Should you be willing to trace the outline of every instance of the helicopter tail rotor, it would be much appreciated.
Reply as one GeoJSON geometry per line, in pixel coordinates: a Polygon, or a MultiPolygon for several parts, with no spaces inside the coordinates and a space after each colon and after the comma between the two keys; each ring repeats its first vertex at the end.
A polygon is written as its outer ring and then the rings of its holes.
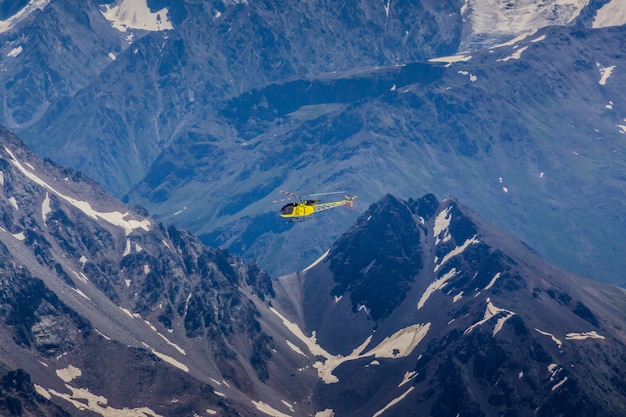
{"type": "Polygon", "coordinates": [[[355,203],[354,201],[357,197],[357,195],[350,197],[347,195],[345,195],[345,198],[348,202],[345,207],[352,210],[353,209],[355,208],[355,203]]]}

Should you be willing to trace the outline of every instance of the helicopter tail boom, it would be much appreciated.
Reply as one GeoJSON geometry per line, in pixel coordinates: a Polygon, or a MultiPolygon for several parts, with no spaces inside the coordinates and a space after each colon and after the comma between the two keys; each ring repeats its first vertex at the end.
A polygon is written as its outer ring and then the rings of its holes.
{"type": "Polygon", "coordinates": [[[357,198],[356,194],[355,196],[351,197],[345,196],[344,200],[337,201],[325,203],[319,203],[314,206],[315,210],[313,211],[317,212],[326,210],[342,206],[346,206],[353,207],[353,200],[357,198]]]}

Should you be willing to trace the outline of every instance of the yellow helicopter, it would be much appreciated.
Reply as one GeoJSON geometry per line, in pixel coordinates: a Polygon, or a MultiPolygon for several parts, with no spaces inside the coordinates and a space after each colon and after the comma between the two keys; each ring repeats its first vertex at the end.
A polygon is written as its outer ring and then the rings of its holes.
{"type": "MultiPolygon", "coordinates": [[[[304,199],[299,195],[284,191],[279,191],[282,193],[291,197],[281,200],[273,201],[275,202],[289,200],[296,198],[298,202],[291,202],[283,206],[280,211],[280,216],[289,219],[290,222],[295,221],[305,221],[313,214],[318,212],[343,206],[350,208],[355,207],[353,202],[358,196],[349,197],[347,194],[343,200],[334,201],[322,203],[320,199],[304,199]]],[[[308,197],[314,197],[333,194],[346,193],[343,191],[335,192],[312,194],[308,195],[308,197]]]]}

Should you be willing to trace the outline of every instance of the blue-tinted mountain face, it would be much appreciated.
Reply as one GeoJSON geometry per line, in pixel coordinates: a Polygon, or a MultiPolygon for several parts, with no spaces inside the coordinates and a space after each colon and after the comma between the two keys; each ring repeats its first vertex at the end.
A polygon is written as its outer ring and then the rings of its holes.
{"type": "MultiPolygon", "coordinates": [[[[205,133],[230,135],[221,123],[214,123],[216,102],[283,79],[368,66],[410,62],[456,51],[460,37],[459,5],[452,3],[435,8],[421,3],[398,3],[390,14],[376,1],[343,6],[334,2],[148,2],[146,10],[137,10],[142,2],[117,1],[105,6],[92,2],[83,4],[77,29],[69,32],[67,49],[77,49],[90,54],[87,63],[99,59],[108,66],[95,68],[80,79],[62,70],[58,70],[59,83],[75,83],[81,90],[69,89],[51,98],[50,86],[34,78],[37,69],[55,68],[60,58],[51,51],[26,65],[27,73],[18,77],[11,73],[7,78],[29,79],[37,96],[28,100],[23,89],[13,89],[11,82],[7,94],[16,97],[11,111],[32,112],[15,122],[9,118],[3,122],[22,132],[38,152],[80,169],[95,177],[120,197],[142,179],[158,155],[175,139],[208,122],[213,127],[205,133]],[[160,10],[168,20],[161,25],[150,22],[130,24],[160,10]],[[80,30],[91,30],[103,39],[88,50],[88,39],[80,38],[80,30]],[[44,118],[42,105],[52,105],[44,118]],[[71,135],[63,126],[73,126],[71,135]]],[[[64,24],[76,16],[63,16],[59,10],[81,9],[67,0],[58,0],[42,10],[64,24]]],[[[45,26],[51,17],[34,15],[20,26],[25,34],[53,30],[45,26]]],[[[34,43],[9,63],[24,63],[40,42],[36,39],[14,37],[13,47],[34,43]]]]}
{"type": "MultiPolygon", "coordinates": [[[[337,210],[299,228],[281,224],[274,203],[280,189],[302,194],[346,189],[359,196],[360,211],[389,192],[403,199],[431,191],[439,197],[455,195],[562,266],[595,279],[623,284],[624,262],[617,249],[624,246],[623,163],[624,147],[623,58],[624,31],[618,18],[619,2],[591,1],[560,7],[558,2],[543,2],[520,9],[520,3],[476,2],[383,2],[375,1],[346,4],[331,2],[150,2],[57,0],[44,4],[2,33],[3,123],[23,135],[36,152],[89,174],[116,195],[145,207],[163,221],[186,227],[212,246],[226,248],[248,259],[256,259],[274,277],[302,267],[323,253],[358,215],[337,210]],[[451,54],[461,55],[433,62],[427,60],[451,54]]],[[[6,15],[27,9],[22,1],[6,15]]]]}
{"type": "Polygon", "coordinates": [[[255,257],[276,276],[302,267],[325,251],[337,235],[330,232],[342,228],[356,217],[339,210],[306,224],[290,227],[267,222],[267,217],[279,210],[271,201],[280,197],[278,189],[304,193],[347,189],[358,196],[363,208],[388,192],[407,198],[418,192],[434,191],[437,196],[458,195],[500,226],[512,231],[544,255],[567,268],[593,278],[621,284],[623,280],[621,261],[615,250],[626,243],[620,230],[626,209],[622,200],[624,159],[622,73],[615,68],[606,79],[608,69],[625,57],[614,53],[625,40],[623,28],[596,30],[550,28],[511,45],[475,52],[467,62],[410,64],[273,84],[228,100],[221,113],[238,137],[236,145],[199,130],[182,138],[161,154],[142,183],[128,196],[163,217],[189,226],[211,246],[226,246],[241,255],[255,257]],[[266,248],[278,245],[282,250],[268,253],[266,248]],[[289,251],[286,241],[303,250],[289,251]],[[603,217],[596,223],[589,219],[603,217]]]}

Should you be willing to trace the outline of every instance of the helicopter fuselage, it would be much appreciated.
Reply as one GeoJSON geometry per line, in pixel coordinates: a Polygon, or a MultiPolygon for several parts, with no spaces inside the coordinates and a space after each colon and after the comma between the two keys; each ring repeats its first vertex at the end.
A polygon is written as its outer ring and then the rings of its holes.
{"type": "Polygon", "coordinates": [[[315,212],[315,204],[320,202],[320,200],[304,200],[297,203],[289,203],[282,207],[280,212],[280,216],[286,218],[303,217],[311,215],[315,212]]]}

